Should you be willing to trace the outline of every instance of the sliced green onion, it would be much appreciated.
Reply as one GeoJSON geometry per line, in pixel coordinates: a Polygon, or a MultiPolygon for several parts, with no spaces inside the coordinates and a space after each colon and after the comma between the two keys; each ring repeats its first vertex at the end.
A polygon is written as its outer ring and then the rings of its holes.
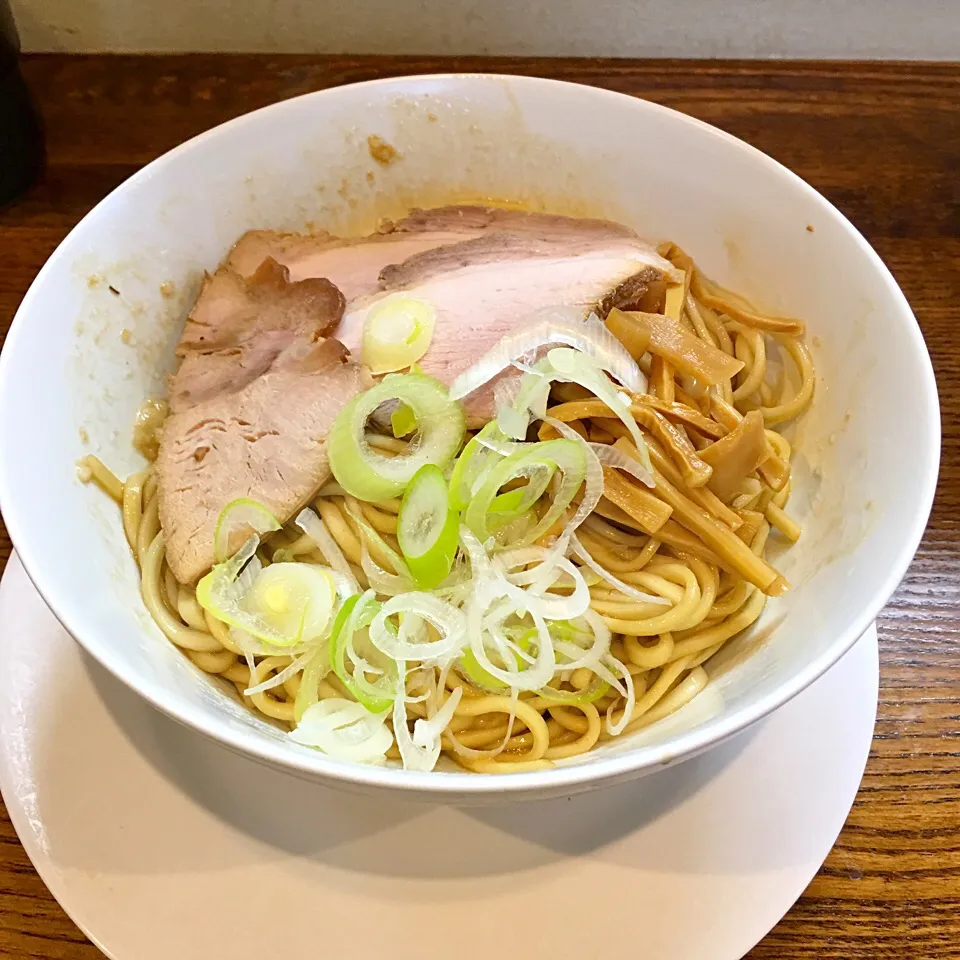
{"type": "Polygon", "coordinates": [[[301,562],[283,562],[269,565],[260,571],[250,588],[240,601],[242,607],[259,618],[279,634],[295,637],[297,641],[308,641],[322,636],[330,620],[336,599],[336,584],[326,569],[317,565],[301,562]]]}
{"type": "Polygon", "coordinates": [[[489,513],[500,515],[505,521],[515,519],[526,511],[522,508],[527,498],[528,485],[497,495],[492,502],[489,513]]]}
{"type": "Polygon", "coordinates": [[[500,428],[507,436],[519,440],[525,439],[529,423],[529,415],[512,405],[503,405],[499,407],[497,421],[500,428]]]}
{"type": "Polygon", "coordinates": [[[396,678],[385,674],[376,683],[372,683],[363,676],[364,663],[357,663],[358,658],[353,648],[353,641],[357,632],[367,627],[382,607],[374,598],[374,591],[370,590],[362,595],[350,597],[343,605],[337,615],[331,635],[330,648],[330,660],[334,672],[354,698],[372,713],[381,713],[390,707],[396,692],[396,678]],[[347,667],[347,656],[355,663],[352,673],[347,667]]]}
{"type": "Polygon", "coordinates": [[[425,301],[400,294],[386,297],[370,308],[365,319],[362,344],[362,360],[375,375],[393,372],[410,367],[422,358],[429,348],[433,334],[436,316],[433,306],[425,301]]]}
{"type": "Polygon", "coordinates": [[[338,415],[328,438],[327,446],[332,472],[343,489],[357,498],[368,501],[385,500],[400,494],[420,467],[430,462],[444,470],[451,464],[462,441],[465,430],[464,414],[460,405],[448,399],[446,388],[438,381],[422,374],[389,375],[377,385],[353,398],[338,415]],[[410,453],[389,458],[373,450],[365,437],[366,422],[379,406],[397,399],[411,410],[419,429],[419,440],[410,445],[410,453]]]}
{"type": "Polygon", "coordinates": [[[593,366],[609,371],[633,393],[643,393],[646,389],[646,379],[625,348],[593,313],[585,321],[582,308],[571,305],[567,307],[548,307],[529,318],[530,322],[520,324],[468,369],[459,375],[451,385],[451,396],[459,399],[473,392],[496,376],[509,365],[547,345],[566,344],[585,356],[593,366]]]}
{"type": "Polygon", "coordinates": [[[481,689],[493,692],[501,692],[507,689],[506,685],[500,682],[481,666],[472,650],[468,647],[462,653],[459,662],[460,669],[467,679],[481,689]]]}
{"type": "Polygon", "coordinates": [[[413,577],[403,558],[393,549],[367,521],[355,499],[348,497],[345,501],[345,508],[356,524],[361,535],[361,568],[367,577],[370,586],[375,588],[377,592],[391,596],[408,592],[414,589],[413,577]],[[374,559],[369,546],[374,546],[385,557],[396,572],[392,574],[380,566],[374,559]]]}
{"type": "Polygon", "coordinates": [[[529,513],[549,486],[555,471],[542,467],[536,467],[527,475],[528,483],[518,488],[497,495],[492,502],[489,510],[491,530],[498,530],[508,523],[529,513]]]}
{"type": "Polygon", "coordinates": [[[516,440],[525,440],[531,413],[540,418],[545,417],[552,381],[557,374],[547,359],[543,359],[522,376],[511,402],[501,403],[498,409],[498,422],[505,435],[516,440]]]}
{"type": "Polygon", "coordinates": [[[242,602],[245,592],[263,569],[255,556],[259,541],[256,536],[251,536],[233,557],[221,564],[215,565],[211,571],[199,581],[196,592],[197,602],[219,620],[262,641],[278,646],[291,646],[299,643],[307,612],[306,606],[301,612],[300,621],[292,633],[278,629],[255,612],[246,609],[242,602]],[[243,581],[238,583],[238,577],[249,561],[250,567],[243,573],[243,581]]]}
{"type": "Polygon", "coordinates": [[[450,478],[450,498],[453,508],[460,511],[466,508],[472,498],[474,489],[489,467],[503,456],[486,443],[491,443],[496,446],[506,440],[496,421],[490,421],[465,445],[460,455],[456,460],[450,478]]]}
{"type": "Polygon", "coordinates": [[[215,561],[222,564],[253,534],[259,536],[281,529],[281,525],[270,511],[257,501],[247,498],[240,498],[232,501],[221,511],[216,524],[214,535],[215,561]]]}
{"type": "Polygon", "coordinates": [[[394,437],[398,439],[405,437],[411,434],[416,430],[417,424],[416,418],[411,408],[404,404],[400,404],[391,416],[391,426],[394,437]]]}
{"type": "Polygon", "coordinates": [[[298,724],[307,708],[319,700],[319,683],[331,668],[328,644],[322,644],[313,654],[303,671],[294,704],[294,719],[298,724]]]}
{"type": "Polygon", "coordinates": [[[494,501],[505,484],[519,477],[528,477],[533,490],[545,490],[555,472],[559,469],[564,476],[545,515],[518,546],[535,542],[560,518],[584,480],[587,468],[585,455],[577,443],[565,438],[527,444],[527,449],[504,458],[490,469],[479,490],[475,491],[464,513],[464,523],[483,544],[494,532],[495,523],[491,525],[490,511],[494,501]]]}
{"type": "MultiPolygon", "coordinates": [[[[343,589],[346,589],[348,595],[360,590],[354,574],[344,554],[322,519],[316,512],[308,507],[303,509],[296,518],[295,523],[314,543],[320,551],[327,563],[346,583],[345,588],[338,587],[338,592],[343,596],[343,589]]],[[[278,561],[275,553],[274,562],[278,561]]]]}
{"type": "Polygon", "coordinates": [[[294,730],[288,735],[294,742],[317,749],[340,761],[383,765],[385,761],[385,755],[393,743],[394,737],[384,723],[388,714],[373,715],[360,704],[341,698],[328,698],[312,704],[304,713],[294,730]]]}
{"type": "MultiPolygon", "coordinates": [[[[459,664],[464,675],[478,687],[494,692],[502,692],[509,688],[481,666],[471,647],[466,647],[461,654],[459,664]]],[[[538,634],[535,628],[528,629],[515,641],[517,645],[524,653],[528,652],[538,639],[538,634]]],[[[513,658],[518,669],[522,668],[523,660],[519,654],[513,651],[513,658]]]]}
{"type": "Polygon", "coordinates": [[[370,627],[370,639],[381,652],[395,661],[430,661],[435,663],[459,653],[466,639],[466,623],[463,613],[450,603],[430,593],[422,592],[410,592],[386,601],[373,620],[370,627]],[[426,626],[427,622],[433,626],[439,638],[430,640],[426,626]],[[389,621],[394,615],[402,618],[399,629],[395,629],[389,621]]]}
{"type": "Polygon", "coordinates": [[[439,468],[431,463],[420,468],[405,491],[398,517],[397,536],[399,545],[414,580],[420,589],[429,590],[438,586],[450,573],[459,542],[459,513],[451,507],[447,485],[439,468]]]}

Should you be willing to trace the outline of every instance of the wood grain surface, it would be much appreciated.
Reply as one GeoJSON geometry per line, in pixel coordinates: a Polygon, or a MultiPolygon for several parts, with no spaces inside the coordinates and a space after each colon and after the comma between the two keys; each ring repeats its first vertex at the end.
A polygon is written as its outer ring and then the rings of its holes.
{"type": "MultiPolygon", "coordinates": [[[[914,308],[931,352],[940,388],[944,437],[940,485],[929,528],[912,568],[879,621],[881,668],[879,719],[863,786],[835,850],[794,909],[749,956],[751,960],[933,960],[960,956],[960,340],[960,65],[565,60],[189,55],[166,57],[33,57],[23,67],[46,120],[49,158],[45,178],[17,203],[0,211],[0,332],[5,332],[20,300],[44,261],[72,226],[91,206],[145,163],[199,131],[273,101],[321,88],[383,76],[436,71],[491,71],[550,76],[605,87],[668,105],[728,130],[783,162],[828,197],[856,224],[889,265],[914,308]]],[[[91,960],[100,955],[63,914],[31,867],[5,815],[0,813],[0,956],[91,960]]],[[[11,545],[0,526],[0,564],[5,563],[11,545]]]]}

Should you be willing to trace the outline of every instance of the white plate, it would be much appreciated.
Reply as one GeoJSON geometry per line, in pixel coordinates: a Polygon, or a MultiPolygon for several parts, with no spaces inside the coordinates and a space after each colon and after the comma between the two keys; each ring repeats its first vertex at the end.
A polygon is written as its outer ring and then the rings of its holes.
{"type": "Polygon", "coordinates": [[[0,784],[11,818],[34,865],[66,911],[115,960],[193,960],[388,956],[394,960],[422,960],[455,954],[464,960],[512,954],[538,958],[590,960],[605,955],[611,944],[632,942],[654,960],[737,960],[770,930],[795,901],[829,852],[851,806],[866,762],[876,713],[878,662],[874,628],[824,677],[769,718],[707,754],[642,780],[569,798],[471,810],[414,803],[391,796],[357,796],[312,784],[232,753],[163,717],[90,660],[58,625],[13,557],[0,588],[0,784]]]}

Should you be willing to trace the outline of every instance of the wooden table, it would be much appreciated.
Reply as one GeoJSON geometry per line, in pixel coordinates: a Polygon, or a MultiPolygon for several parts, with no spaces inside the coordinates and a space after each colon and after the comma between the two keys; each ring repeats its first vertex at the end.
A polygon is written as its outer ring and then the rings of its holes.
{"type": "MultiPolygon", "coordinates": [[[[772,155],[815,186],[851,218],[891,267],[917,314],[936,368],[943,410],[944,444],[940,486],[928,533],[905,581],[879,621],[881,660],[880,710],[873,748],[859,796],[835,850],[796,907],[749,957],[753,960],[885,960],[930,960],[960,955],[960,471],[960,66],[862,63],[658,62],[575,60],[225,56],[191,55],[166,57],[32,57],[24,65],[48,126],[49,165],[43,180],[21,202],[0,212],[0,330],[4,331],[35,273],[70,228],[92,205],[145,163],[201,130],[273,101],[317,89],[376,77],[447,70],[492,71],[550,76],[606,87],[669,105],[730,131],[772,155]]],[[[32,869],[4,813],[0,818],[0,956],[92,959],[99,955],[60,910],[32,869]]],[[[9,540],[0,526],[0,565],[9,556],[9,540]]]]}

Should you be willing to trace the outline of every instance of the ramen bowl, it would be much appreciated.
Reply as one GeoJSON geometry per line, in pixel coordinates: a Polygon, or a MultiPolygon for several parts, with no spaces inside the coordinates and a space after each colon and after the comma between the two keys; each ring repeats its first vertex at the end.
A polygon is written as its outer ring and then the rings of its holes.
{"type": "Polygon", "coordinates": [[[310,94],[241,117],[180,146],[135,175],[90,212],[48,260],[22,303],[0,358],[0,507],[24,566],[55,615],[92,657],[159,710],[236,751],[327,784],[461,802],[563,794],[635,777],[696,754],[745,729],[798,693],[841,658],[876,616],[908,568],[928,516],[938,467],[939,421],[935,382],[920,331],[905,299],[879,257],[841,214],[804,182],[765,155],[715,128],[651,103],[587,87],[524,77],[450,75],[377,81],[310,94]],[[102,492],[77,480],[76,461],[95,452],[121,477],[144,465],[130,443],[135,415],[145,398],[163,393],[181,323],[205,270],[213,270],[239,234],[253,227],[363,234],[412,208],[467,200],[508,201],[536,210],[605,217],[628,224],[653,241],[670,238],[694,255],[708,274],[774,312],[804,318],[818,373],[813,408],[790,432],[795,451],[790,514],[804,526],[801,541],[772,560],[792,583],[791,592],[769,604],[761,620],[707,663],[711,683],[692,703],[659,723],[547,770],[484,777],[446,768],[427,773],[338,762],[294,743],[201,673],[159,633],[140,600],[137,571],[115,506],[102,492]]]}

